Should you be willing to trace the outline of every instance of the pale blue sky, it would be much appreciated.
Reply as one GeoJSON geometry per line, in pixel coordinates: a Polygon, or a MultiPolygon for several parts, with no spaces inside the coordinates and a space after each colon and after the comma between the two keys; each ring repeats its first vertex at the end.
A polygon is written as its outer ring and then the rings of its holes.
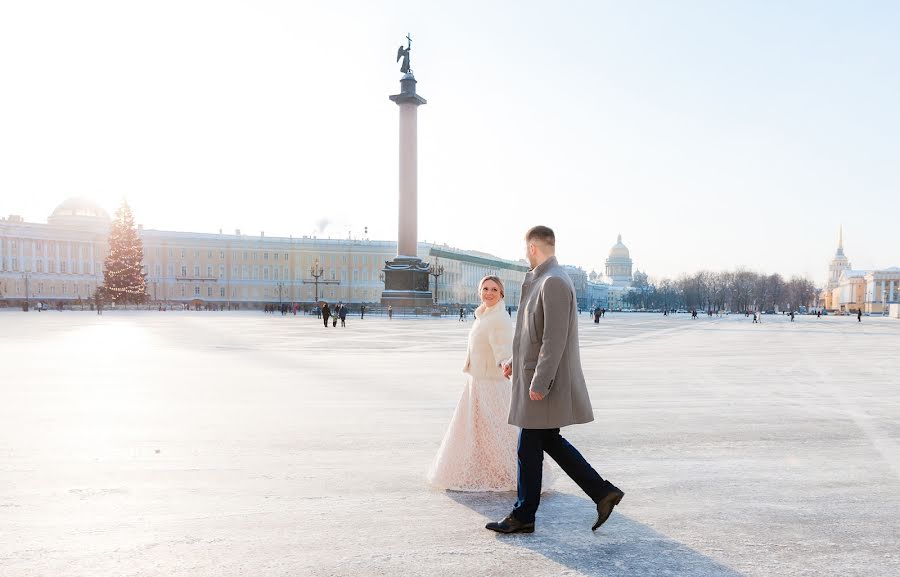
{"type": "Polygon", "coordinates": [[[16,213],[41,222],[65,196],[91,195],[112,211],[123,194],[132,202],[138,221],[151,228],[301,236],[313,233],[324,217],[331,222],[324,235],[360,234],[367,225],[372,238],[396,239],[397,109],[386,97],[399,89],[395,52],[408,31],[414,36],[412,65],[427,105],[419,109],[419,238],[519,259],[523,230],[539,222],[556,228],[561,260],[599,270],[619,231],[638,267],[654,276],[739,266],[786,274],[806,274],[821,283],[842,222],[847,254],[857,268],[900,266],[900,108],[900,4],[889,2],[147,2],[111,2],[3,2],[0,11],[0,214],[16,213]]]}

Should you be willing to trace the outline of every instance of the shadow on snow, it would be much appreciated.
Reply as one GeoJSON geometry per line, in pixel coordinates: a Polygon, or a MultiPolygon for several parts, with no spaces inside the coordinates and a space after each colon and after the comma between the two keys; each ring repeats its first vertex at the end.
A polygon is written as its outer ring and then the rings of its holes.
{"type": "MultiPolygon", "coordinates": [[[[739,573],[642,524],[619,513],[618,508],[604,525],[594,533],[589,529],[597,513],[593,503],[585,498],[555,491],[543,495],[534,534],[495,536],[509,546],[526,548],[562,565],[588,576],[607,577],[649,577],[666,575],[700,577],[741,577],[739,573]]],[[[502,519],[511,509],[516,496],[511,493],[469,493],[447,491],[447,496],[485,517],[485,522],[502,519]]],[[[627,506],[627,497],[622,503],[627,506]]]]}

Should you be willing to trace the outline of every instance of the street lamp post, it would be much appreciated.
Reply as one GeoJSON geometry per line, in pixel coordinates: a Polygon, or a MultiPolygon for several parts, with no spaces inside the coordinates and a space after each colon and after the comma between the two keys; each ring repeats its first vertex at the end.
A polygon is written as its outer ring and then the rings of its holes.
{"type": "Polygon", "coordinates": [[[278,282],[277,285],[279,293],[279,308],[281,308],[282,304],[282,294],[284,286],[284,282],[278,282]]]}
{"type": "Polygon", "coordinates": [[[25,283],[25,295],[26,297],[25,312],[28,312],[30,307],[29,292],[29,280],[30,276],[29,272],[25,272],[23,275],[25,283]]]}
{"type": "Polygon", "coordinates": [[[327,284],[340,284],[339,280],[331,279],[333,280],[319,280],[324,274],[324,267],[321,266],[318,259],[316,259],[314,264],[310,267],[310,275],[315,279],[311,281],[307,280],[302,281],[305,285],[311,283],[315,285],[315,302],[317,305],[319,300],[318,295],[318,283],[327,284]]]}
{"type": "Polygon", "coordinates": [[[320,264],[317,258],[310,270],[310,275],[314,278],[315,290],[315,302],[318,303],[318,285],[319,279],[324,273],[324,268],[320,264]]]}
{"type": "Polygon", "coordinates": [[[444,272],[444,266],[440,265],[435,262],[429,266],[429,274],[434,277],[434,304],[437,305],[438,301],[438,295],[437,297],[438,287],[438,279],[444,272]]]}

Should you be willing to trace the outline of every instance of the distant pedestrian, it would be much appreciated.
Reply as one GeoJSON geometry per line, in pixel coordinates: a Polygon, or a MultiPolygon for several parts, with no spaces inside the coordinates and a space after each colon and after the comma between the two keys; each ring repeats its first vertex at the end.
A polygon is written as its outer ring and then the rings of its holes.
{"type": "Polygon", "coordinates": [[[790,314],[790,322],[794,322],[795,315],[794,311],[791,311],[790,314]]]}
{"type": "Polygon", "coordinates": [[[858,323],[859,322],[861,322],[862,313],[861,308],[859,308],[857,314],[858,323]]]}
{"type": "Polygon", "coordinates": [[[459,322],[463,322],[465,319],[465,311],[463,307],[462,306],[459,310],[459,316],[458,320],[459,322]]]}
{"type": "Polygon", "coordinates": [[[362,319],[364,318],[365,310],[365,305],[361,305],[360,310],[360,318],[362,319]]]}
{"type": "Polygon", "coordinates": [[[752,321],[754,324],[758,323],[758,319],[757,312],[753,312],[753,321],[752,321]]]}
{"type": "Polygon", "coordinates": [[[389,319],[392,319],[393,314],[393,310],[392,305],[389,305],[388,309],[388,313],[389,319]]]}
{"type": "Polygon", "coordinates": [[[331,311],[327,303],[323,303],[321,309],[321,314],[324,321],[324,328],[325,326],[327,329],[329,318],[331,315],[331,311]]]}
{"type": "Polygon", "coordinates": [[[594,320],[594,324],[599,324],[600,317],[601,315],[601,311],[600,307],[596,307],[593,312],[594,320]]]}
{"type": "Polygon", "coordinates": [[[821,317],[821,310],[818,310],[816,314],[817,315],[817,319],[820,319],[821,317]]]}
{"type": "Polygon", "coordinates": [[[341,326],[344,327],[346,326],[346,319],[348,312],[348,307],[345,305],[341,305],[339,308],[339,317],[341,322],[341,326]]]}

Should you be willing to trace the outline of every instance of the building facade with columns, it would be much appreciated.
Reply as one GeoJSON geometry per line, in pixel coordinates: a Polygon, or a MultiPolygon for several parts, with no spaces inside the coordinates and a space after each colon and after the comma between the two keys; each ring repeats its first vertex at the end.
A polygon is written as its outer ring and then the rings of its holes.
{"type": "MultiPolygon", "coordinates": [[[[152,303],[206,305],[230,308],[255,308],[264,304],[287,303],[313,304],[317,297],[331,302],[378,303],[384,289],[383,272],[386,263],[397,255],[397,242],[362,239],[327,239],[311,237],[270,237],[259,235],[183,232],[145,229],[137,226],[142,241],[148,294],[152,303]],[[317,282],[313,270],[320,274],[317,282]]],[[[109,213],[86,198],[71,198],[59,205],[45,223],[29,223],[16,216],[0,219],[0,305],[17,306],[24,300],[87,305],[97,287],[103,284],[103,263],[108,253],[109,213]]],[[[495,274],[505,281],[507,303],[517,306],[520,287],[528,268],[524,261],[511,261],[484,253],[425,243],[417,243],[418,258],[444,266],[443,274],[437,280],[438,303],[473,305],[479,302],[477,283],[486,274],[495,274]]]]}
{"type": "Polygon", "coordinates": [[[891,304],[900,303],[900,267],[870,270],[854,270],[843,250],[842,227],[839,232],[839,240],[836,252],[829,264],[823,295],[824,307],[828,310],[837,312],[852,313],[861,310],[865,313],[874,314],[885,314],[891,304]]]}
{"type": "Polygon", "coordinates": [[[52,302],[62,301],[69,302],[90,299],[98,285],[102,283],[102,264],[107,254],[107,241],[110,218],[104,209],[86,199],[74,198],[61,203],[49,217],[46,224],[30,223],[15,215],[0,219],[0,303],[20,302],[24,300],[52,302]]]}

